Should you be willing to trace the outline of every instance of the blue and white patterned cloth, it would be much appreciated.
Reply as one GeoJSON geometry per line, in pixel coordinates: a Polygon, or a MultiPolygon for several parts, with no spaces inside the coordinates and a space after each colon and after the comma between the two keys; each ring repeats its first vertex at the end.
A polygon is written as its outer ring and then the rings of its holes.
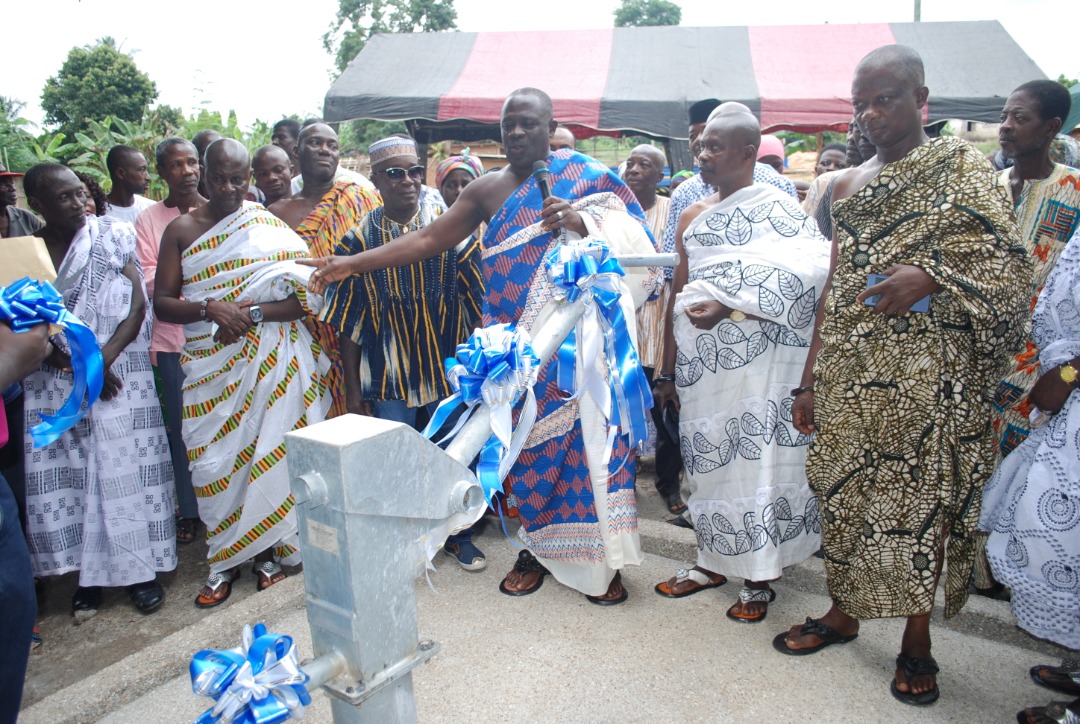
{"type": "MultiPolygon", "coordinates": [[[[1080,395],[1073,391],[1060,411],[1043,426],[1032,429],[1030,435],[1005,458],[984,489],[980,529],[991,531],[985,550],[995,578],[1011,588],[1011,607],[1019,626],[1033,635],[1072,649],[1080,649],[1080,395]]],[[[1039,349],[1042,374],[1058,375],[1057,366],[1080,356],[1080,232],[1075,233],[1063,251],[1038,300],[1032,319],[1032,340],[1039,349]]]]}

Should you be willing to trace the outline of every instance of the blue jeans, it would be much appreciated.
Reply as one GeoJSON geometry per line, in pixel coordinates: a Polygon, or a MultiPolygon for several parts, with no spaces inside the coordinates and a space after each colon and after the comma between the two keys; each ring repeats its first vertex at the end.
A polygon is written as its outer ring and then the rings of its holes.
{"type": "Polygon", "coordinates": [[[198,506],[191,479],[186,446],[182,436],[182,416],[183,394],[182,390],[185,377],[180,364],[180,353],[157,352],[157,368],[162,380],[161,396],[164,402],[163,407],[175,477],[175,492],[179,517],[187,519],[199,519],[198,506]]]}
{"type": "Polygon", "coordinates": [[[32,633],[37,611],[32,569],[28,550],[20,523],[15,499],[5,479],[0,475],[0,616],[4,621],[0,638],[0,724],[15,724],[19,712],[32,633]]]}

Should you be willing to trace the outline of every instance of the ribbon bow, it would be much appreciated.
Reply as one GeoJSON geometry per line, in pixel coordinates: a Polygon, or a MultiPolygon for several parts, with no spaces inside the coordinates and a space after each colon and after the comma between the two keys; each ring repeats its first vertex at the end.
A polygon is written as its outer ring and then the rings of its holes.
{"type": "Polygon", "coordinates": [[[38,282],[25,277],[7,287],[0,287],[0,318],[8,320],[14,332],[21,332],[43,323],[53,324],[63,329],[70,348],[73,374],[73,387],[70,395],[55,415],[41,415],[42,422],[30,429],[34,448],[40,448],[53,442],[79,422],[99,398],[104,384],[104,361],[94,332],[65,308],[61,294],[48,282],[38,282]],[[83,407],[84,397],[87,401],[83,407]]]}
{"type": "Polygon", "coordinates": [[[454,427],[441,442],[452,437],[458,432],[481,401],[487,404],[491,417],[492,435],[482,448],[476,474],[489,502],[501,488],[502,481],[516,460],[535,421],[537,410],[533,388],[539,372],[539,359],[532,348],[529,334],[508,324],[497,324],[475,331],[467,341],[457,346],[456,356],[445,360],[446,375],[454,393],[439,405],[423,433],[429,439],[440,429],[456,408],[463,404],[467,407],[454,427]],[[513,406],[522,393],[527,395],[516,429],[512,420],[513,406]]]}
{"type": "Polygon", "coordinates": [[[266,626],[260,623],[255,626],[245,625],[241,647],[227,650],[202,650],[195,654],[190,665],[193,691],[198,695],[213,698],[217,704],[196,719],[196,724],[236,723],[241,724],[274,724],[304,717],[304,706],[312,701],[306,687],[308,676],[300,670],[295,646],[291,636],[267,633],[266,626]]]}
{"type": "Polygon", "coordinates": [[[607,416],[609,423],[609,439],[621,426],[635,445],[648,436],[646,418],[654,400],[620,304],[621,292],[619,278],[626,274],[605,242],[590,237],[561,243],[548,252],[544,261],[549,281],[553,285],[556,298],[573,302],[583,297],[587,308],[585,314],[558,351],[558,384],[565,393],[575,395],[588,392],[607,416]],[[593,363],[603,353],[607,372],[606,379],[593,363]],[[576,359],[582,360],[581,380],[577,379],[576,359]]]}

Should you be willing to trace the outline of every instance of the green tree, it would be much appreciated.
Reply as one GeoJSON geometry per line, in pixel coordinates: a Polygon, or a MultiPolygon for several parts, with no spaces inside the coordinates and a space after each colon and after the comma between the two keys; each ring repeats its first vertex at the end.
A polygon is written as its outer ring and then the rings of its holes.
{"type": "Polygon", "coordinates": [[[20,116],[25,103],[13,98],[0,96],[0,159],[9,170],[24,172],[37,161],[31,146],[35,137],[29,132],[30,122],[20,116]]]}
{"type": "Polygon", "coordinates": [[[1067,88],[1071,88],[1079,83],[1080,83],[1077,79],[1072,79],[1066,78],[1064,74],[1060,74],[1057,81],[1063,85],[1067,88]]]}
{"type": "Polygon", "coordinates": [[[149,76],[138,69],[130,55],[120,51],[112,37],[106,37],[99,40],[95,45],[73,48],[56,76],[48,79],[43,90],[41,103],[47,125],[57,126],[60,131],[69,135],[88,128],[89,120],[111,117],[139,123],[149,105],[157,96],[156,86],[149,76]]]}
{"type": "Polygon", "coordinates": [[[456,29],[457,15],[453,0],[339,0],[339,7],[330,29],[323,37],[323,45],[327,52],[334,55],[337,69],[341,72],[357,56],[371,36],[378,33],[400,33],[444,31],[456,29]]]}
{"type": "Polygon", "coordinates": [[[621,5],[613,12],[615,19],[615,27],[673,26],[681,22],[681,6],[667,0],[622,0],[621,5]]]}

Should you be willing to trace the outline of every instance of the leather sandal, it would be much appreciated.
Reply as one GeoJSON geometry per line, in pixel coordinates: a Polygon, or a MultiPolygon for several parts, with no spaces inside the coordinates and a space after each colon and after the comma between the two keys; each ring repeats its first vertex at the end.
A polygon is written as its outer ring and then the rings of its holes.
{"type": "Polygon", "coordinates": [[[786,655],[800,656],[813,654],[831,645],[848,643],[858,638],[858,632],[845,636],[840,634],[836,629],[818,620],[808,617],[798,632],[799,636],[814,635],[821,639],[821,643],[813,646],[797,649],[790,648],[787,644],[787,637],[790,631],[784,631],[774,637],[772,644],[775,650],[786,655]]]}
{"type": "Polygon", "coordinates": [[[128,590],[131,602],[140,613],[147,614],[154,612],[164,603],[164,590],[156,579],[128,586],[128,590]]]}
{"type": "Polygon", "coordinates": [[[727,578],[721,574],[716,574],[696,567],[691,569],[679,569],[674,577],[654,586],[654,590],[657,594],[669,598],[680,598],[692,595],[708,589],[719,587],[727,583],[727,578]]]}
{"type": "Polygon", "coordinates": [[[208,589],[210,594],[206,596],[201,590],[195,600],[195,607],[202,609],[213,608],[226,602],[231,595],[233,582],[242,574],[238,567],[219,573],[212,573],[208,578],[204,586],[204,590],[208,589]]]}
{"type": "Polygon", "coordinates": [[[738,593],[738,602],[728,609],[726,613],[727,618],[737,622],[750,624],[762,622],[766,617],[769,603],[773,602],[776,598],[776,591],[770,588],[760,589],[754,589],[744,586],[738,593]],[[752,615],[741,613],[746,603],[761,603],[765,605],[758,614],[752,615]]]}
{"type": "Polygon", "coordinates": [[[253,572],[256,576],[256,585],[257,591],[263,591],[275,584],[283,580],[287,577],[282,568],[277,562],[271,561],[262,561],[254,564],[253,568],[253,572]]]}
{"type": "Polygon", "coordinates": [[[86,587],[78,586],[72,600],[72,614],[75,618],[77,624],[94,616],[102,604],[103,597],[102,588],[98,586],[86,587]]]}
{"type": "Polygon", "coordinates": [[[617,571],[609,585],[608,592],[603,595],[607,596],[617,584],[622,588],[622,594],[613,598],[608,598],[600,596],[596,596],[586,595],[586,599],[591,603],[602,606],[612,606],[620,604],[624,602],[628,599],[628,591],[621,581],[621,572],[617,571]]]}
{"type": "Polygon", "coordinates": [[[538,574],[535,585],[526,589],[514,590],[508,588],[506,577],[499,585],[500,592],[510,596],[522,596],[532,594],[542,586],[545,577],[550,572],[527,550],[521,550],[511,572],[516,571],[522,576],[532,573],[538,574]]]}
{"type": "Polygon", "coordinates": [[[1033,707],[1018,711],[1016,716],[1018,724],[1043,724],[1047,722],[1054,722],[1060,724],[1080,724],[1080,715],[1073,711],[1074,708],[1080,708],[1080,699],[1070,702],[1054,701],[1043,707],[1033,707]]]}
{"type": "Polygon", "coordinates": [[[1041,665],[1030,668],[1029,673],[1033,681],[1039,685],[1054,691],[1074,696],[1080,696],[1080,661],[1065,659],[1060,666],[1041,665]]]}
{"type": "Polygon", "coordinates": [[[940,670],[933,657],[921,658],[913,657],[902,653],[897,656],[896,667],[903,671],[909,687],[909,691],[899,691],[895,676],[890,683],[891,694],[898,700],[909,705],[924,706],[934,703],[940,697],[940,692],[936,682],[933,688],[921,693],[910,692],[912,678],[919,676],[936,676],[940,670]]]}

